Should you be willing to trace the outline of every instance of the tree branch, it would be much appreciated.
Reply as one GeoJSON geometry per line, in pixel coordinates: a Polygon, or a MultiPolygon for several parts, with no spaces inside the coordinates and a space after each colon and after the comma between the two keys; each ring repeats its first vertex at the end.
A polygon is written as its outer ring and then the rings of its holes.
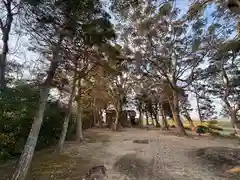
{"type": "Polygon", "coordinates": [[[0,21],[0,27],[3,34],[4,31],[4,26],[1,18],[0,21]]]}
{"type": "Polygon", "coordinates": [[[6,0],[2,0],[3,3],[6,8],[7,8],[7,2],[4,1],[6,0]]]}

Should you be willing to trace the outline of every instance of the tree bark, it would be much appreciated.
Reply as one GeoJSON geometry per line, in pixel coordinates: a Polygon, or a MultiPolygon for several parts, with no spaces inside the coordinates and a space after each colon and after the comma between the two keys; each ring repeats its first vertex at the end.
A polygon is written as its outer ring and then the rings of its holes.
{"type": "Polygon", "coordinates": [[[185,130],[181,120],[180,117],[179,101],[177,92],[173,91],[173,101],[174,102],[170,103],[171,110],[173,115],[174,121],[175,121],[180,134],[183,135],[187,135],[187,134],[185,130]]]}
{"type": "Polygon", "coordinates": [[[154,114],[155,124],[156,122],[156,127],[161,128],[161,126],[158,120],[158,115],[156,114],[154,114]]]}
{"type": "Polygon", "coordinates": [[[102,113],[101,109],[98,109],[97,114],[98,112],[99,123],[99,127],[103,127],[103,120],[102,113]]]}
{"type": "Polygon", "coordinates": [[[98,117],[96,107],[95,103],[96,105],[95,100],[95,98],[93,98],[92,108],[93,114],[93,120],[92,127],[96,127],[97,123],[98,124],[100,123],[96,121],[98,121],[98,117]]]}
{"type": "Polygon", "coordinates": [[[238,123],[237,112],[230,107],[229,109],[230,113],[231,122],[233,129],[235,135],[240,137],[240,130],[238,126],[238,125],[237,121],[238,123]]]}
{"type": "Polygon", "coordinates": [[[26,177],[28,170],[30,166],[36,145],[39,133],[42,123],[45,109],[47,101],[49,90],[51,88],[46,87],[44,87],[41,93],[40,100],[37,112],[34,118],[34,120],[26,143],[24,147],[24,149],[21,155],[17,170],[15,172],[12,178],[12,180],[24,180],[26,177]]]}
{"type": "Polygon", "coordinates": [[[197,109],[200,122],[203,123],[203,121],[200,108],[199,103],[199,97],[195,89],[196,100],[197,104],[197,109]]]}
{"type": "Polygon", "coordinates": [[[118,111],[120,111],[118,107],[116,107],[115,112],[116,112],[116,116],[115,121],[112,126],[112,129],[115,131],[117,131],[119,122],[120,112],[118,111]]]}
{"type": "Polygon", "coordinates": [[[55,73],[59,63],[59,58],[60,48],[63,38],[64,37],[60,36],[56,49],[56,50],[53,54],[53,59],[50,66],[47,77],[40,91],[40,97],[38,109],[37,109],[32,126],[22,153],[20,159],[18,166],[12,178],[12,180],[25,180],[27,175],[28,170],[30,166],[35,149],[39,133],[42,123],[45,109],[47,102],[48,96],[53,78],[54,78],[55,73]]]}
{"type": "Polygon", "coordinates": [[[114,121],[112,129],[116,131],[117,129],[118,131],[118,129],[121,125],[121,121],[122,107],[121,100],[118,100],[118,102],[116,102],[115,108],[116,116],[115,123],[114,121]]]}
{"type": "Polygon", "coordinates": [[[224,85],[225,89],[223,100],[227,108],[230,115],[231,121],[232,127],[233,125],[234,133],[235,135],[240,136],[240,134],[238,134],[238,131],[239,129],[237,125],[238,125],[237,121],[238,121],[237,115],[237,111],[240,109],[236,109],[232,108],[232,107],[228,99],[228,98],[230,94],[231,87],[231,83],[229,82],[229,78],[226,71],[224,67],[224,61],[223,59],[221,63],[222,77],[225,83],[224,85]]]}
{"type": "Polygon", "coordinates": [[[66,117],[65,117],[62,129],[60,138],[58,144],[58,151],[61,152],[63,148],[64,141],[65,141],[68,128],[69,122],[72,112],[73,107],[72,104],[73,101],[75,96],[76,82],[75,78],[74,78],[72,90],[69,100],[68,105],[68,111],[66,117]]]}
{"type": "Polygon", "coordinates": [[[6,86],[6,82],[5,78],[6,72],[6,67],[7,55],[9,51],[8,40],[9,42],[9,36],[11,29],[13,19],[12,6],[12,1],[8,0],[5,3],[5,7],[7,10],[6,24],[4,25],[1,19],[0,20],[0,26],[2,33],[2,37],[3,45],[2,52],[0,56],[0,91],[2,91],[6,86]]]}
{"type": "Polygon", "coordinates": [[[155,126],[154,121],[154,116],[151,114],[150,113],[151,122],[153,126],[155,126]]]}
{"type": "Polygon", "coordinates": [[[230,113],[230,118],[232,126],[234,130],[234,134],[236,135],[240,135],[238,132],[239,130],[237,126],[237,122],[238,120],[237,115],[237,111],[236,111],[232,108],[230,103],[229,102],[227,98],[227,96],[225,96],[225,98],[223,100],[228,110],[229,115],[230,113]]]}
{"type": "Polygon", "coordinates": [[[146,125],[149,125],[149,119],[147,111],[146,114],[146,125]]]}
{"type": "Polygon", "coordinates": [[[189,124],[191,127],[191,129],[195,128],[193,121],[189,113],[187,112],[185,112],[184,115],[184,117],[188,120],[189,124]]]}
{"type": "Polygon", "coordinates": [[[79,79],[78,82],[78,89],[77,104],[77,114],[76,129],[76,139],[78,142],[82,142],[84,138],[83,139],[82,123],[82,114],[81,99],[81,79],[79,79]]]}
{"type": "Polygon", "coordinates": [[[106,115],[107,111],[107,107],[106,109],[105,107],[101,113],[102,117],[104,123],[107,123],[107,119],[106,115]]]}
{"type": "Polygon", "coordinates": [[[161,109],[162,122],[163,128],[162,126],[163,130],[167,129],[168,131],[169,128],[165,114],[163,109],[161,109]]]}
{"type": "Polygon", "coordinates": [[[229,113],[231,113],[231,123],[234,130],[234,134],[237,135],[238,133],[237,121],[238,119],[237,120],[237,115],[235,111],[233,110],[229,113]]]}
{"type": "Polygon", "coordinates": [[[142,110],[139,110],[139,125],[142,126],[143,126],[143,121],[142,114],[142,110]]]}

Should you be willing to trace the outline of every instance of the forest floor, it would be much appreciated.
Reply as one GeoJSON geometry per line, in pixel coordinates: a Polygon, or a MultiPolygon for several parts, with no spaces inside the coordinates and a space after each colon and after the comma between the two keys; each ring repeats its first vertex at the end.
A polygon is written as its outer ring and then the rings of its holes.
{"type": "MultiPolygon", "coordinates": [[[[52,149],[39,152],[34,157],[28,180],[50,180],[54,179],[61,180],[81,180],[82,176],[93,166],[98,165],[105,165],[108,170],[108,180],[134,179],[145,180],[226,180],[231,179],[236,180],[240,180],[240,173],[230,173],[225,171],[235,167],[240,168],[240,140],[206,136],[198,137],[199,136],[180,137],[169,132],[156,129],[151,130],[130,128],[117,132],[113,132],[108,129],[92,129],[85,131],[85,141],[81,144],[74,142],[68,142],[65,144],[64,151],[61,155],[55,153],[52,149]]],[[[6,180],[10,178],[14,168],[14,161],[0,167],[0,180],[6,180]]]]}

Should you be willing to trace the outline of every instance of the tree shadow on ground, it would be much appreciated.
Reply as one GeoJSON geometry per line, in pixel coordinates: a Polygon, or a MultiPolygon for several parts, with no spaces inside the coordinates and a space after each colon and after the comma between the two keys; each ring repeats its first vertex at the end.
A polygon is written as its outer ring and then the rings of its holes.
{"type": "Polygon", "coordinates": [[[236,148],[220,147],[208,147],[206,148],[202,148],[195,150],[190,153],[197,161],[199,163],[206,167],[210,170],[214,172],[218,175],[224,176],[229,179],[240,179],[240,171],[232,173],[226,173],[226,171],[235,167],[239,167],[240,169],[240,149],[236,148]]]}
{"type": "Polygon", "coordinates": [[[173,176],[172,178],[163,168],[165,167],[158,168],[160,167],[155,167],[154,159],[149,162],[146,161],[136,156],[138,155],[131,153],[131,154],[127,154],[123,156],[120,157],[115,163],[113,168],[117,171],[126,176],[130,179],[133,180],[167,180],[174,180],[173,176]]]}
{"type": "MultiPolygon", "coordinates": [[[[49,148],[35,153],[30,170],[29,169],[28,180],[55,180],[53,179],[62,180],[69,179],[74,180],[78,180],[82,178],[89,169],[93,166],[101,164],[97,159],[89,158],[89,156],[84,154],[80,154],[76,149],[71,149],[69,152],[60,154],[55,151],[55,148],[49,148]]],[[[80,146],[92,148],[91,144],[96,143],[102,143],[99,147],[106,146],[107,142],[109,142],[109,137],[105,135],[96,133],[88,133],[88,131],[85,135],[86,140],[82,143],[78,143],[74,141],[68,142],[65,143],[64,149],[68,149],[68,147],[75,146],[80,146]]],[[[0,180],[12,179],[11,178],[14,172],[17,164],[17,160],[13,160],[6,163],[7,164],[0,165],[0,175],[1,173],[0,180]]],[[[93,154],[98,152],[99,148],[97,149],[87,149],[93,154]]]]}
{"type": "Polygon", "coordinates": [[[140,139],[136,139],[132,141],[134,142],[132,143],[143,144],[149,144],[149,140],[148,139],[138,140],[140,139]]]}
{"type": "MultiPolygon", "coordinates": [[[[76,179],[81,177],[83,176],[85,171],[87,172],[87,168],[88,168],[86,165],[91,163],[87,160],[82,158],[78,158],[67,156],[69,155],[55,153],[54,149],[47,149],[49,150],[44,150],[39,152],[34,156],[32,164],[27,177],[28,180],[55,179],[59,179],[59,180],[68,178],[73,179],[76,177],[76,179]]],[[[17,163],[16,159],[15,161],[9,162],[6,164],[1,166],[0,175],[1,173],[0,180],[12,179],[11,178],[15,170],[17,163]]]]}

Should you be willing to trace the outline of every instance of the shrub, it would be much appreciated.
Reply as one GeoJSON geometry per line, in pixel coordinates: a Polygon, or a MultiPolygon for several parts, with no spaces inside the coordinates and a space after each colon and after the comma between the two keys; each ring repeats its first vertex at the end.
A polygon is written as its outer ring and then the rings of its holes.
{"type": "MultiPolygon", "coordinates": [[[[0,160],[6,160],[11,157],[20,155],[24,146],[30,130],[38,103],[39,93],[38,89],[33,87],[28,84],[20,84],[13,88],[8,88],[1,94],[0,99],[0,160]]],[[[44,115],[43,124],[40,131],[39,138],[37,144],[37,149],[39,150],[55,143],[58,139],[60,135],[63,121],[65,116],[65,112],[64,109],[60,108],[57,101],[49,101],[46,106],[46,110],[44,115]]]]}
{"type": "Polygon", "coordinates": [[[203,125],[197,125],[196,128],[196,134],[197,132],[200,136],[200,134],[204,134],[208,132],[209,132],[209,128],[207,126],[203,125]]]}
{"type": "Polygon", "coordinates": [[[1,149],[0,152],[0,162],[4,162],[8,160],[12,157],[10,153],[8,153],[6,149],[1,149]]]}
{"type": "Polygon", "coordinates": [[[202,123],[202,125],[203,125],[209,128],[210,129],[214,130],[223,131],[223,127],[222,129],[218,124],[212,123],[207,121],[207,122],[202,123]]]}
{"type": "Polygon", "coordinates": [[[212,120],[210,121],[206,121],[201,124],[200,124],[196,126],[200,128],[197,133],[200,132],[199,134],[203,134],[208,132],[211,133],[213,134],[211,135],[217,135],[219,134],[220,136],[220,133],[216,131],[223,131],[223,127],[222,129],[219,125],[215,124],[218,122],[216,120],[212,120]]]}
{"type": "MultiPolygon", "coordinates": [[[[5,160],[15,156],[19,156],[21,154],[33,122],[33,118],[35,114],[38,103],[39,97],[39,89],[34,84],[33,86],[24,82],[16,84],[13,88],[6,88],[6,90],[0,94],[0,159],[5,160]]],[[[43,123],[39,135],[36,148],[38,150],[40,150],[56,143],[59,139],[63,123],[67,110],[59,106],[58,100],[49,100],[46,106],[46,109],[44,114],[43,123]]],[[[89,124],[93,118],[92,111],[89,106],[85,107],[84,105],[82,114],[83,126],[90,127],[89,124]]],[[[70,120],[69,126],[69,130],[67,133],[67,138],[72,137],[72,134],[75,133],[74,116],[72,116],[70,120]]],[[[83,105],[88,103],[82,103],[83,105]]]]}
{"type": "Polygon", "coordinates": [[[0,133],[0,161],[4,161],[3,162],[11,157],[11,154],[10,153],[12,150],[16,141],[13,135],[12,134],[8,134],[0,133]]]}

